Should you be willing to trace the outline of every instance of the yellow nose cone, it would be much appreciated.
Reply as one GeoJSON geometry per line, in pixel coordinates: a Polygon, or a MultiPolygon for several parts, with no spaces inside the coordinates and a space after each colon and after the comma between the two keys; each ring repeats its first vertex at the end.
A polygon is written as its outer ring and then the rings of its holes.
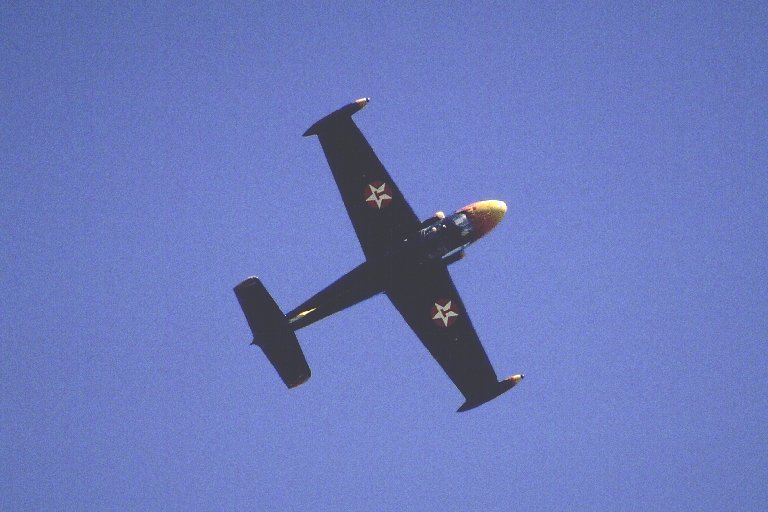
{"type": "Polygon", "coordinates": [[[494,228],[503,218],[507,210],[507,206],[503,201],[495,200],[486,200],[473,203],[459,210],[458,211],[466,214],[479,238],[483,236],[494,228]]]}

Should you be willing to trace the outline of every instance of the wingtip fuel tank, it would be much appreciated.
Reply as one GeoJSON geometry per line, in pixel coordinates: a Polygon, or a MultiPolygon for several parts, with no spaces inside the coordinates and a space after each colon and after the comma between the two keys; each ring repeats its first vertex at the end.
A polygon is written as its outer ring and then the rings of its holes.
{"type": "Polygon", "coordinates": [[[356,100],[353,103],[359,107],[355,110],[355,111],[359,110],[363,108],[370,102],[370,98],[368,97],[364,97],[356,100]]]}
{"type": "Polygon", "coordinates": [[[363,108],[370,102],[370,97],[362,97],[344,106],[319,120],[312,125],[303,135],[305,137],[318,134],[322,129],[326,125],[334,120],[349,117],[363,108]]]}
{"type": "Polygon", "coordinates": [[[458,412],[464,412],[475,408],[497,397],[516,386],[525,376],[522,374],[515,374],[498,382],[496,386],[488,389],[486,393],[472,398],[468,398],[466,402],[456,411],[458,412]]]}

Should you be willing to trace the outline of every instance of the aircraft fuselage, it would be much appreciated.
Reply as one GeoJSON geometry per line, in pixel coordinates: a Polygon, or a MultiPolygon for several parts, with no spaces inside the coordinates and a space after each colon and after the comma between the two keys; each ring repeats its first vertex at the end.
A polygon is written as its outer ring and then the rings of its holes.
{"type": "Polygon", "coordinates": [[[287,314],[290,326],[295,331],[379,293],[387,291],[393,284],[409,279],[427,265],[449,265],[461,259],[465,248],[487,234],[502,220],[507,208],[505,202],[494,200],[474,202],[446,216],[440,212],[423,222],[420,229],[407,237],[390,252],[374,260],[368,260],[361,264],[287,314]]]}

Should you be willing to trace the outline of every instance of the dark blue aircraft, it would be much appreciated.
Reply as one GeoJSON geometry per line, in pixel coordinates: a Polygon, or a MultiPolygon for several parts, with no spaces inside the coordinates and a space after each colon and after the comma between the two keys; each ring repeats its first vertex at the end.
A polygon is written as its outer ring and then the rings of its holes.
{"type": "Polygon", "coordinates": [[[523,375],[518,374],[499,381],[474,329],[448,271],[448,265],[462,258],[466,247],[486,234],[498,224],[506,212],[506,203],[494,200],[475,202],[448,215],[439,212],[423,222],[419,220],[350,116],[369,103],[369,98],[362,98],[341,108],[312,125],[303,135],[318,137],[367,260],[284,316],[258,277],[251,277],[238,284],[234,290],[254,336],[253,343],[260,346],[286,385],[291,389],[307,381],[311,373],[294,332],[379,293],[385,293],[409,325],[466,399],[459,412],[474,408],[504,393],[522,380],[523,375]]]}

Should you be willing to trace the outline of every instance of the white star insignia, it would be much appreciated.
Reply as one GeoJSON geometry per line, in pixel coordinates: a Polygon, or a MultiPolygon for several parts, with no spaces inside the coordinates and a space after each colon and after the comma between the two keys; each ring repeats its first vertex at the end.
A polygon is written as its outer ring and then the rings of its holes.
{"type": "Polygon", "coordinates": [[[392,196],[386,193],[386,183],[382,183],[379,187],[375,187],[372,183],[368,185],[372,194],[364,200],[375,203],[377,208],[380,209],[382,208],[382,203],[386,200],[391,200],[392,196]]]}
{"type": "Polygon", "coordinates": [[[444,327],[448,327],[450,318],[457,317],[459,313],[457,313],[451,309],[452,305],[452,301],[447,301],[444,306],[438,303],[434,303],[434,307],[436,312],[432,318],[433,320],[437,320],[442,321],[444,327]]]}

